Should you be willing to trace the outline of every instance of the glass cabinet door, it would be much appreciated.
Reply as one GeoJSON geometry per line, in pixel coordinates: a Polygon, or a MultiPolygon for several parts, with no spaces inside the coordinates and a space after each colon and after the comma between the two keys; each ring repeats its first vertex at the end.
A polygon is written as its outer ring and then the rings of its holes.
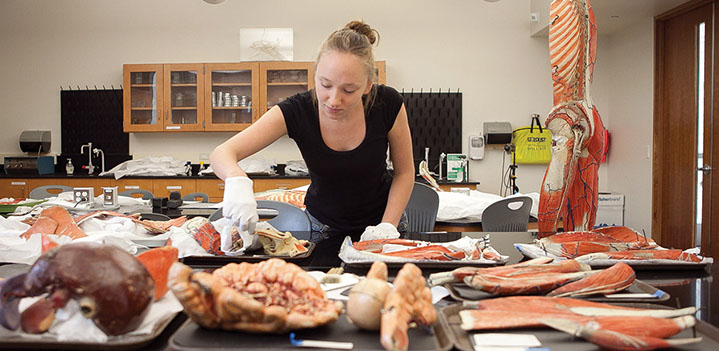
{"type": "Polygon", "coordinates": [[[203,83],[202,76],[203,64],[171,64],[165,66],[165,77],[167,84],[166,94],[165,129],[169,131],[176,130],[190,131],[193,130],[202,130],[202,121],[203,83]]]}
{"type": "Polygon", "coordinates": [[[124,132],[162,130],[162,101],[161,97],[162,87],[162,65],[125,65],[124,74],[124,99],[126,100],[124,106],[124,132]]]}
{"type": "Polygon", "coordinates": [[[211,87],[209,94],[210,103],[206,106],[206,130],[240,131],[253,123],[257,115],[257,98],[258,94],[255,89],[258,81],[257,69],[258,63],[238,63],[234,64],[205,64],[206,84],[211,87]]]}
{"type": "Polygon", "coordinates": [[[260,109],[261,114],[265,112],[284,99],[297,93],[305,92],[313,87],[313,83],[312,79],[314,62],[263,62],[261,65],[261,83],[265,90],[263,92],[262,105],[260,109]]]}

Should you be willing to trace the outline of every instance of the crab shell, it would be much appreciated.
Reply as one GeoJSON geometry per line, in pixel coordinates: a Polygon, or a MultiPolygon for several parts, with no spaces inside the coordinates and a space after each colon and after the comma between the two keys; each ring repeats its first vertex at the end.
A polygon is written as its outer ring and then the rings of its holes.
{"type": "Polygon", "coordinates": [[[93,243],[71,243],[46,252],[32,265],[24,280],[23,287],[15,296],[36,296],[46,293],[53,296],[65,296],[78,300],[84,316],[92,319],[96,326],[108,335],[121,335],[136,329],[142,322],[154,297],[154,282],[147,270],[134,256],[116,246],[93,243]]]}

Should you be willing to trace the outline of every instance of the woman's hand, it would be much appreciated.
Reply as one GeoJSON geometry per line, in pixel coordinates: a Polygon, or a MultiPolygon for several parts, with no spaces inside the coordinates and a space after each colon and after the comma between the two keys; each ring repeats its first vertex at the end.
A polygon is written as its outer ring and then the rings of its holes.
{"type": "Polygon", "coordinates": [[[251,233],[255,233],[255,226],[258,220],[257,205],[254,195],[253,188],[253,182],[248,177],[240,176],[225,179],[225,187],[223,201],[223,216],[231,220],[236,227],[241,231],[245,231],[251,233]]]}
{"type": "Polygon", "coordinates": [[[390,223],[384,222],[374,226],[367,226],[360,238],[360,241],[374,240],[379,239],[394,239],[399,238],[400,235],[395,226],[390,223]]]}

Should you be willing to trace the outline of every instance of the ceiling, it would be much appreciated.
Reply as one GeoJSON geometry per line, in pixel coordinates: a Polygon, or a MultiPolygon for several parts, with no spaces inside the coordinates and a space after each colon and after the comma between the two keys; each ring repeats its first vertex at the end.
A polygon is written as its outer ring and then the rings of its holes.
{"type": "Polygon", "coordinates": [[[594,10],[597,23],[598,31],[600,35],[610,35],[620,31],[647,17],[653,17],[672,9],[690,0],[592,0],[591,4],[594,10]]]}

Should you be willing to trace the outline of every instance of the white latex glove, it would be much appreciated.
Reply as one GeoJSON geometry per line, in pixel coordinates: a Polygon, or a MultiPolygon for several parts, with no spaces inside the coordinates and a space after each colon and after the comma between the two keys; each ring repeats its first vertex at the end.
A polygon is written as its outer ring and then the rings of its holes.
{"type": "Polygon", "coordinates": [[[253,188],[253,182],[247,177],[239,176],[225,179],[225,187],[223,201],[223,216],[230,219],[240,232],[245,232],[254,233],[256,224],[258,220],[257,205],[254,195],[253,188]]]}
{"type": "Polygon", "coordinates": [[[392,223],[383,222],[375,226],[367,226],[360,238],[360,241],[374,240],[379,239],[394,239],[399,238],[400,235],[396,228],[392,223]]]}

